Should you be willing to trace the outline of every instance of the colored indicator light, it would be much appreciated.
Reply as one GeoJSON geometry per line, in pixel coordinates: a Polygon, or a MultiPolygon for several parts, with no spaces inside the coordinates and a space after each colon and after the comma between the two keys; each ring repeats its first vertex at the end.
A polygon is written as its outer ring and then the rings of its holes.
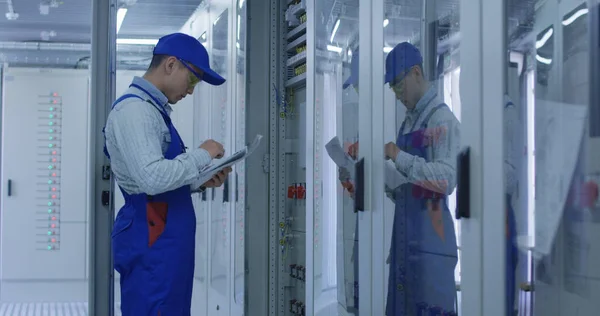
{"type": "Polygon", "coordinates": [[[49,236],[53,234],[52,233],[51,231],[47,231],[49,232],[47,233],[49,236]]]}
{"type": "Polygon", "coordinates": [[[55,100],[53,100],[52,103],[55,104],[58,102],[55,100]]]}
{"type": "Polygon", "coordinates": [[[52,247],[50,246],[48,246],[48,250],[52,250],[52,247]]]}
{"type": "Polygon", "coordinates": [[[51,216],[51,220],[55,221],[56,219],[57,218],[53,216],[52,218],[51,216]]]}
{"type": "Polygon", "coordinates": [[[58,95],[58,93],[54,92],[53,91],[52,96],[57,97],[58,95]]]}
{"type": "Polygon", "coordinates": [[[51,155],[55,155],[58,153],[55,151],[50,152],[53,154],[51,155]]]}
{"type": "Polygon", "coordinates": [[[58,197],[56,195],[52,195],[51,197],[52,199],[56,199],[58,197]]]}
{"type": "Polygon", "coordinates": [[[51,224],[50,226],[51,228],[55,228],[57,226],[55,224],[51,224]]]}
{"type": "Polygon", "coordinates": [[[53,157],[52,162],[56,162],[57,160],[58,159],[54,158],[53,157]]]}
{"type": "Polygon", "coordinates": [[[49,125],[52,126],[53,124],[53,122],[49,122],[49,125]]]}
{"type": "Polygon", "coordinates": [[[48,213],[51,214],[52,213],[52,209],[48,209],[48,213]]]}
{"type": "Polygon", "coordinates": [[[51,114],[50,113],[49,118],[53,118],[54,116],[55,115],[51,114]]]}
{"type": "Polygon", "coordinates": [[[56,243],[56,239],[54,238],[52,238],[51,241],[52,243],[56,243]]]}
{"type": "Polygon", "coordinates": [[[52,202],[48,202],[48,206],[52,206],[54,204],[52,202]]]}
{"type": "Polygon", "coordinates": [[[53,144],[49,144],[48,147],[51,148],[53,147],[53,144]]]}
{"type": "Polygon", "coordinates": [[[50,180],[49,179],[48,184],[52,184],[53,182],[54,181],[50,180]]]}
{"type": "Polygon", "coordinates": [[[49,170],[52,170],[53,168],[52,164],[51,166],[50,164],[48,167],[49,170]]]}
{"type": "Polygon", "coordinates": [[[56,173],[52,173],[52,177],[56,177],[56,173]]]}
{"type": "Polygon", "coordinates": [[[54,130],[53,129],[49,129],[49,133],[54,133],[54,130]]]}
{"type": "Polygon", "coordinates": [[[49,140],[53,140],[54,138],[55,137],[51,136],[50,135],[49,140]]]}
{"type": "Polygon", "coordinates": [[[56,188],[54,187],[50,190],[55,191],[56,191],[56,188]]]}
{"type": "Polygon", "coordinates": [[[54,108],[52,107],[49,108],[50,111],[54,111],[54,108]]]}

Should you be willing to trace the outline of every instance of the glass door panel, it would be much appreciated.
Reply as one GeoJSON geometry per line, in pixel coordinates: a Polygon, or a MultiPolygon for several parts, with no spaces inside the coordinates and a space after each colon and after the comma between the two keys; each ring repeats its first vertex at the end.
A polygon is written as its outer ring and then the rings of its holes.
{"type": "Polygon", "coordinates": [[[385,270],[385,278],[380,284],[387,299],[373,302],[383,305],[387,315],[457,315],[460,296],[460,229],[455,219],[456,205],[455,191],[457,180],[456,158],[461,146],[460,101],[458,78],[460,73],[459,2],[419,1],[387,1],[379,14],[383,19],[375,30],[383,33],[383,45],[373,58],[382,58],[383,85],[373,89],[374,98],[382,101],[383,121],[381,127],[385,148],[378,158],[383,160],[384,190],[376,193],[377,197],[385,199],[383,206],[383,230],[373,232],[384,245],[383,266],[373,268],[385,270]]]}
{"type": "Polygon", "coordinates": [[[596,132],[598,119],[590,119],[598,99],[592,87],[598,84],[597,74],[590,67],[590,62],[597,62],[597,49],[590,50],[590,45],[598,45],[598,8],[595,1],[588,2],[594,6],[589,9],[587,1],[564,1],[550,0],[541,4],[508,2],[506,8],[506,34],[509,53],[507,60],[503,127],[504,149],[504,180],[507,216],[506,307],[509,311],[518,311],[520,315],[566,315],[594,313],[600,306],[597,298],[600,293],[599,273],[593,267],[598,261],[599,248],[594,241],[598,232],[598,191],[600,149],[596,132]]]}

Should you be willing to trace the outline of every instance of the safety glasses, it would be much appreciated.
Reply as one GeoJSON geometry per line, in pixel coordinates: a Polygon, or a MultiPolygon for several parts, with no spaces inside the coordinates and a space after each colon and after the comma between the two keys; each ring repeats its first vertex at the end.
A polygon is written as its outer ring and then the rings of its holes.
{"type": "Polygon", "coordinates": [[[191,67],[188,63],[181,59],[177,59],[190,71],[189,75],[189,79],[188,79],[190,87],[192,88],[202,80],[202,76],[191,67]]]}
{"type": "Polygon", "coordinates": [[[411,68],[405,71],[404,71],[397,76],[391,81],[389,83],[390,88],[399,87],[402,81],[412,70],[412,66],[411,68]]]}

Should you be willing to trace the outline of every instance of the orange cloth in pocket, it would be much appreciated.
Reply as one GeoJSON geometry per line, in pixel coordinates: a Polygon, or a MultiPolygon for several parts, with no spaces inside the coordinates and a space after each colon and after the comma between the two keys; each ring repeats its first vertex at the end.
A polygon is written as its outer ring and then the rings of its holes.
{"type": "Polygon", "coordinates": [[[149,239],[148,246],[150,247],[157,241],[160,236],[164,231],[166,224],[167,215],[168,209],[168,203],[164,202],[152,202],[148,201],[147,204],[147,222],[149,234],[149,239]]]}

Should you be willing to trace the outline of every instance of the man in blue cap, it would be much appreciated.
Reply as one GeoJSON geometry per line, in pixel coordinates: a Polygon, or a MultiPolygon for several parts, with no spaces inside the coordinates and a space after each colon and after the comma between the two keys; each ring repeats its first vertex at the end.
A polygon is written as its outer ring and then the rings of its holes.
{"type": "Polygon", "coordinates": [[[215,158],[221,158],[224,153],[223,145],[209,139],[199,147],[188,151],[170,118],[171,106],[193,92],[195,86],[201,81],[214,85],[222,85],[226,80],[210,68],[208,52],[198,40],[185,34],[176,33],[162,37],[155,47],[150,67],[143,77],[135,77],[125,94],[116,100],[108,117],[105,129],[105,153],[111,161],[111,167],[125,199],[125,204],[118,213],[113,227],[112,242],[115,269],[120,273],[121,289],[121,310],[123,316],[190,315],[194,268],[196,220],[191,195],[193,191],[222,185],[231,169],[227,168],[208,180],[202,178],[201,170],[215,158]]]}
{"type": "Polygon", "coordinates": [[[418,49],[407,41],[397,45],[387,56],[385,66],[385,81],[395,93],[396,97],[406,108],[406,117],[400,128],[396,142],[391,142],[385,145],[385,159],[391,159],[400,173],[405,176],[407,182],[396,188],[387,188],[395,202],[395,212],[389,261],[390,267],[386,315],[418,315],[427,312],[437,315],[449,315],[455,312],[456,290],[454,275],[457,259],[457,248],[454,224],[448,207],[447,198],[454,189],[456,181],[456,159],[460,144],[460,130],[458,121],[447,105],[438,98],[436,85],[430,85],[423,72],[423,59],[418,49]]]}

